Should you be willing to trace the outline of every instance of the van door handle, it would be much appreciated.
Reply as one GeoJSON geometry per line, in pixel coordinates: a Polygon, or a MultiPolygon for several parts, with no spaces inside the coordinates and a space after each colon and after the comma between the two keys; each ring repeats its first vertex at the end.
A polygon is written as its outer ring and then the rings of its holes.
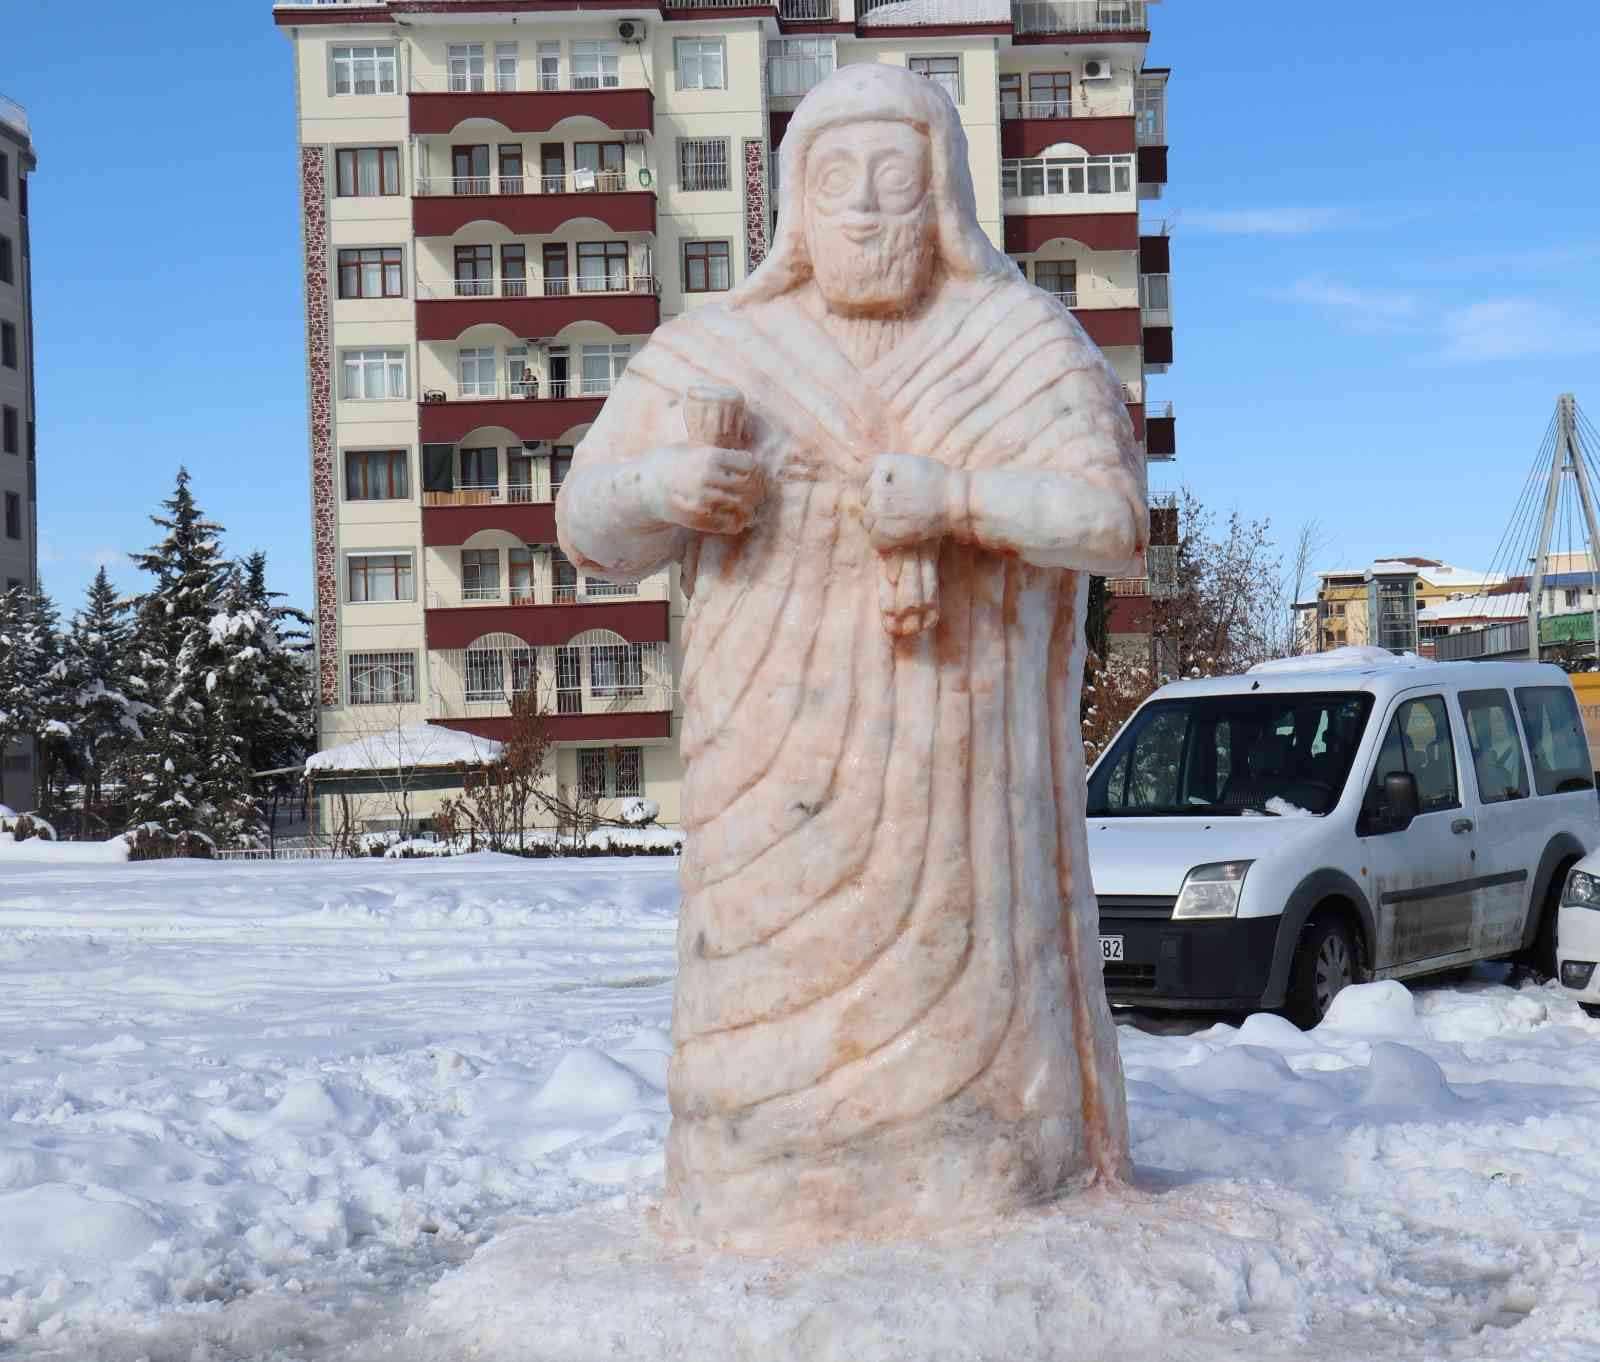
{"type": "Polygon", "coordinates": [[[1459,834],[1463,834],[1471,832],[1474,828],[1473,819],[1463,817],[1452,820],[1451,827],[1452,833],[1459,834]]]}

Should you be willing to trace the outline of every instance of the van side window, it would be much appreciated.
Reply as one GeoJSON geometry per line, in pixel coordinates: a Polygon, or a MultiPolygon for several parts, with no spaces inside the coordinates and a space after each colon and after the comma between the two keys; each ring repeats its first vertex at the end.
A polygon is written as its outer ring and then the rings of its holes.
{"type": "Polygon", "coordinates": [[[1448,714],[1442,696],[1430,696],[1402,701],[1387,728],[1363,806],[1366,816],[1383,821],[1389,812],[1384,793],[1384,778],[1391,773],[1409,772],[1416,778],[1421,814],[1459,807],[1459,790],[1448,714]]]}
{"type": "Polygon", "coordinates": [[[1594,788],[1594,782],[1589,749],[1575,699],[1570,689],[1564,686],[1516,687],[1516,697],[1533,765],[1536,791],[1540,796],[1594,788]]]}
{"type": "Polygon", "coordinates": [[[1459,700],[1472,754],[1480,798],[1485,804],[1527,798],[1529,791],[1521,744],[1508,693],[1503,690],[1462,691],[1459,700]]]}

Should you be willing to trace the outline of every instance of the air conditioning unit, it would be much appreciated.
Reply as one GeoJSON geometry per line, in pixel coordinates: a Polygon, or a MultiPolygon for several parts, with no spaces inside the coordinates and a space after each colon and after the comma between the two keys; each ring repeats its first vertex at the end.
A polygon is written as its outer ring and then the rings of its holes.
{"type": "Polygon", "coordinates": [[[1112,79],[1113,73],[1111,64],[1108,60],[1100,58],[1091,58],[1084,62],[1082,79],[1086,81],[1112,79]]]}
{"type": "Polygon", "coordinates": [[[623,131],[623,140],[626,145],[643,145],[645,140],[645,132],[642,130],[635,129],[623,131]]]}
{"type": "Polygon", "coordinates": [[[622,41],[635,44],[643,42],[645,34],[645,26],[642,21],[634,20],[623,20],[618,22],[618,35],[622,41]]]}

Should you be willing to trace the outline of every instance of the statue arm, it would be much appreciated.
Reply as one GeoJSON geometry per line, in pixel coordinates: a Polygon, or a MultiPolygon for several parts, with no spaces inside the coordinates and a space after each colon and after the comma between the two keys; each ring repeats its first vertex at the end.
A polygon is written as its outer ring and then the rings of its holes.
{"type": "Polygon", "coordinates": [[[1083,475],[1068,472],[995,470],[953,474],[950,481],[950,533],[992,551],[1014,554],[1035,566],[1083,570],[1105,576],[1135,575],[1145,542],[1146,510],[1130,488],[1104,485],[1083,475]]]}

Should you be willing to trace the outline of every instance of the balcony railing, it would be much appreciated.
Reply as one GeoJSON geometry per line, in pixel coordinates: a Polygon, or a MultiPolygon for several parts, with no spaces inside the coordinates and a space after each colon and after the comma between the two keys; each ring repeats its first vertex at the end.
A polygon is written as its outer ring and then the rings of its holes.
{"type": "Polygon", "coordinates": [[[1133,288],[1121,288],[1088,283],[1072,290],[1045,289],[1069,308],[1088,310],[1122,308],[1131,308],[1138,305],[1138,291],[1133,288]]]}
{"type": "Polygon", "coordinates": [[[0,95],[0,124],[8,125],[25,136],[31,136],[28,117],[22,106],[4,95],[0,95]]]}
{"type": "Polygon", "coordinates": [[[656,294],[659,286],[653,276],[640,274],[580,275],[529,280],[525,277],[465,278],[444,281],[419,279],[416,284],[416,297],[421,300],[436,300],[474,298],[564,298],[576,295],[656,294]]]}
{"type": "Polygon", "coordinates": [[[1012,0],[1012,20],[1015,33],[1019,35],[1069,33],[1136,32],[1148,29],[1147,0],[1012,0]]]}
{"type": "Polygon", "coordinates": [[[426,406],[437,403],[512,400],[564,400],[607,396],[616,380],[609,378],[589,377],[557,380],[542,383],[536,380],[467,380],[445,388],[424,388],[421,402],[426,406]]]}
{"type": "Polygon", "coordinates": [[[433,71],[420,72],[413,70],[410,76],[410,90],[418,94],[463,93],[504,94],[517,93],[585,92],[641,88],[623,83],[619,73],[530,72],[521,70],[513,75],[491,71],[469,73],[433,71]]]}
{"type": "Polygon", "coordinates": [[[1134,597],[1147,596],[1149,592],[1149,577],[1133,577],[1131,578],[1109,578],[1106,582],[1106,589],[1109,595],[1120,597],[1134,597]]]}
{"type": "Polygon", "coordinates": [[[417,197],[468,197],[500,195],[591,193],[623,193],[628,189],[627,171],[606,170],[602,171],[578,170],[559,175],[437,176],[418,176],[415,181],[417,197]]]}
{"type": "Polygon", "coordinates": [[[1072,94],[1062,94],[1052,99],[1024,101],[1002,96],[1001,119],[1040,120],[1109,117],[1132,117],[1135,112],[1132,87],[1113,88],[1103,93],[1090,87],[1084,87],[1072,94]]]}
{"type": "MultiPolygon", "coordinates": [[[[428,655],[433,718],[503,717],[509,714],[513,696],[532,690],[542,711],[552,715],[594,715],[661,712],[671,709],[674,691],[669,645],[662,643],[609,643],[576,641],[562,647],[529,646],[506,634],[493,634],[465,649],[431,650],[428,655]]],[[[578,639],[597,637],[589,632],[578,639]]]]}
{"type": "Polygon", "coordinates": [[[547,580],[531,584],[514,584],[427,592],[428,609],[445,609],[484,605],[533,606],[564,606],[609,603],[615,601],[660,601],[668,599],[668,579],[663,573],[639,583],[613,583],[585,578],[576,584],[556,584],[547,580]]]}
{"type": "Polygon", "coordinates": [[[833,0],[778,0],[778,14],[781,19],[793,22],[825,22],[832,21],[834,17],[834,9],[833,0]]]}

